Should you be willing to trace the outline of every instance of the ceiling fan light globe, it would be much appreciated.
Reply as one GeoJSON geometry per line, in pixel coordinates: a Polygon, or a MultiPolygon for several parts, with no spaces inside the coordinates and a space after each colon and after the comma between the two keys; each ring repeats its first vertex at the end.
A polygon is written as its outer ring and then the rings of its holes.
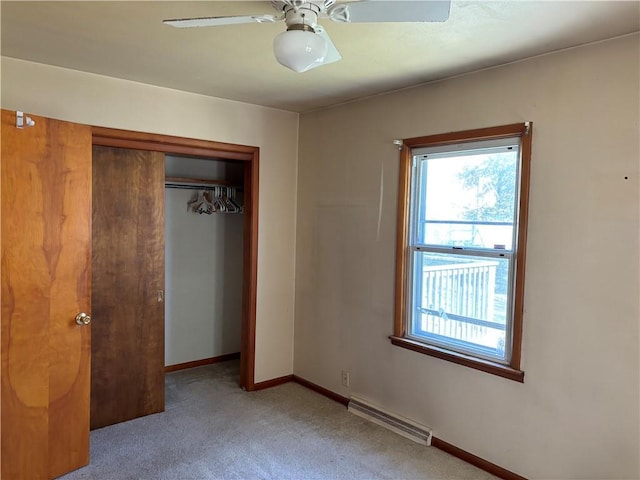
{"type": "Polygon", "coordinates": [[[274,38],[273,47],[275,57],[280,64],[298,73],[304,72],[323,63],[327,54],[328,46],[326,40],[321,36],[315,33],[309,31],[293,30],[289,30],[279,34],[274,38]]]}

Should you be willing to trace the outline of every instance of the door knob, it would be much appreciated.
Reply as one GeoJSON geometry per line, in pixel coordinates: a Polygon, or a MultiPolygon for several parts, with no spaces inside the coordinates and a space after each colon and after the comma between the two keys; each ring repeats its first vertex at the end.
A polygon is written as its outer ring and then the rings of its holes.
{"type": "Polygon", "coordinates": [[[78,325],[89,325],[91,321],[91,317],[85,313],[83,312],[76,315],[75,320],[78,325]]]}

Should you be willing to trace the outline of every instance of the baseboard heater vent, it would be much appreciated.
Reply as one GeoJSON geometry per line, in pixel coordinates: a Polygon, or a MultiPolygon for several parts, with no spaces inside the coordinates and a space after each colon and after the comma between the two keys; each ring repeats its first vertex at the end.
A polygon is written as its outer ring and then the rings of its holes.
{"type": "Polygon", "coordinates": [[[348,411],[356,415],[382,426],[418,443],[424,445],[431,446],[432,432],[430,428],[412,421],[408,419],[386,411],[352,395],[348,404],[348,411]]]}

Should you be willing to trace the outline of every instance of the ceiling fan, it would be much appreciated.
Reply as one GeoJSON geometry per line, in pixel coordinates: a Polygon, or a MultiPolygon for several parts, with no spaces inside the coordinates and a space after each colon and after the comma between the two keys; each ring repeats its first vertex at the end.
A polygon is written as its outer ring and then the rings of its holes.
{"type": "Polygon", "coordinates": [[[287,27],[286,31],[277,35],[273,42],[274,55],[280,64],[297,72],[304,72],[317,67],[339,61],[342,57],[322,26],[318,22],[318,18],[326,18],[339,23],[410,22],[442,22],[448,20],[451,0],[420,0],[398,1],[364,0],[339,3],[335,0],[275,0],[268,3],[279,13],[275,15],[256,15],[188,18],[164,20],[164,24],[179,28],[203,27],[250,23],[271,23],[284,21],[287,27]]]}

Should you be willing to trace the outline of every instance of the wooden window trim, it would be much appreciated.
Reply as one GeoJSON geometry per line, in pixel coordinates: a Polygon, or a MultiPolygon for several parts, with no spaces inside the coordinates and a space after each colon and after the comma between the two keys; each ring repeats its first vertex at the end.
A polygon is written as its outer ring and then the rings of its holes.
{"type": "Polygon", "coordinates": [[[394,321],[394,334],[389,337],[393,345],[469,367],[519,382],[524,382],[524,373],[521,368],[524,290],[530,178],[531,149],[533,124],[530,122],[404,139],[401,147],[396,242],[395,314],[394,321]],[[406,338],[407,320],[406,304],[408,291],[406,283],[408,252],[411,172],[412,156],[411,152],[413,148],[438,146],[466,142],[514,137],[521,136],[521,161],[518,227],[518,245],[515,258],[516,266],[516,283],[514,291],[513,334],[511,362],[507,365],[481,359],[406,338]]]}

